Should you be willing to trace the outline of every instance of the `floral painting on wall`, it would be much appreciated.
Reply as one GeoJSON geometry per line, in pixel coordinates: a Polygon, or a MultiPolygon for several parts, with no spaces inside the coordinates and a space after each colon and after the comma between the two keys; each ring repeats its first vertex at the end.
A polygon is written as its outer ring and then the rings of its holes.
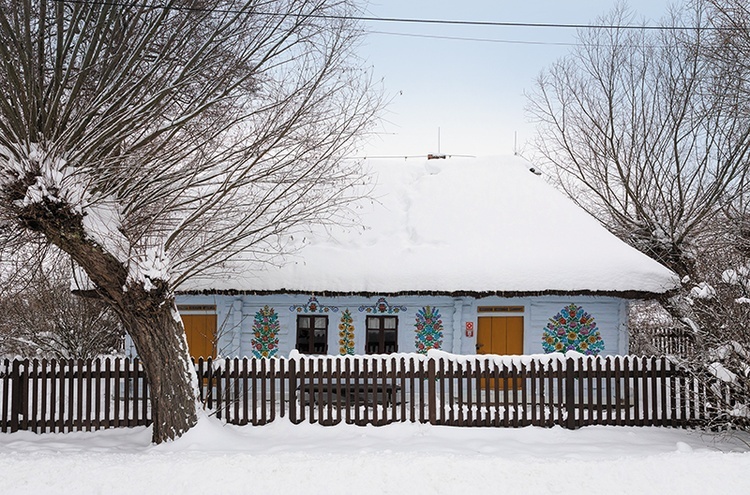
{"type": "Polygon", "coordinates": [[[594,318],[581,307],[575,304],[571,303],[560,310],[547,324],[542,337],[542,346],[545,353],[558,352],[564,352],[572,350],[588,355],[596,355],[603,351],[605,347],[604,342],[598,329],[594,318]]]}
{"type": "Polygon", "coordinates": [[[422,308],[417,312],[415,325],[416,331],[415,345],[418,353],[426,354],[429,349],[441,349],[443,338],[443,325],[440,313],[437,308],[427,306],[422,308]]]}
{"type": "Polygon", "coordinates": [[[253,323],[253,333],[254,337],[251,342],[253,356],[257,358],[269,358],[274,356],[278,351],[279,340],[278,337],[279,328],[278,315],[273,309],[266,305],[263,309],[259,310],[255,315],[253,323]]]}
{"type": "Polygon", "coordinates": [[[347,309],[343,311],[340,321],[339,327],[339,342],[340,348],[339,350],[341,355],[354,355],[354,332],[353,319],[349,310],[347,309]]]}

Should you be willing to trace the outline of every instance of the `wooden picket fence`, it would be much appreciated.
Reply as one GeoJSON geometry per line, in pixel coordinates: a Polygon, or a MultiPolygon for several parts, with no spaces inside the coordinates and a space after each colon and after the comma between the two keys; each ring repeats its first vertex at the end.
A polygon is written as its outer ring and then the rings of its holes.
{"type": "Polygon", "coordinates": [[[672,328],[656,328],[645,331],[644,334],[652,347],[654,352],[661,354],[680,356],[684,357],[692,355],[695,350],[695,345],[693,333],[685,328],[676,327],[672,328]]]}
{"type": "MultiPolygon", "coordinates": [[[[664,357],[582,357],[575,359],[552,355],[541,357],[484,356],[480,359],[449,355],[434,357],[401,354],[388,356],[337,356],[254,359],[199,360],[196,365],[200,388],[200,400],[206,409],[228,423],[262,425],[284,417],[294,423],[308,422],[329,425],[340,423],[382,425],[397,422],[418,422],[439,425],[512,427],[557,425],[572,429],[588,425],[664,426],[690,428],[702,426],[710,417],[704,390],[689,374],[664,357]]],[[[105,358],[94,360],[6,360],[0,364],[0,431],[65,432],[151,424],[147,377],[136,359],[105,358]]]]}
{"type": "Polygon", "coordinates": [[[137,359],[105,358],[93,360],[46,360],[4,360],[0,368],[0,432],[23,430],[46,432],[88,431],[102,428],[127,427],[150,424],[150,407],[148,397],[148,383],[144,372],[137,359]]]}

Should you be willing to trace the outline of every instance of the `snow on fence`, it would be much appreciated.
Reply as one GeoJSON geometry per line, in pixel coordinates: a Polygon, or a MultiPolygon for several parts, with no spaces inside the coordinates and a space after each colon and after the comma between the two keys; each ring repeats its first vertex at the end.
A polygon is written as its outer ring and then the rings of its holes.
{"type": "MultiPolygon", "coordinates": [[[[289,358],[200,360],[196,363],[202,406],[228,423],[262,425],[284,417],[295,423],[308,422],[329,425],[340,423],[382,425],[395,422],[419,422],[439,425],[513,427],[558,425],[572,429],[588,425],[615,425],[693,427],[704,425],[710,414],[702,388],[689,374],[665,357],[567,357],[563,355],[527,356],[458,356],[433,352],[429,357],[409,353],[384,356],[306,357],[297,354],[289,358]]],[[[147,380],[136,359],[107,358],[98,360],[5,360],[0,367],[0,431],[30,430],[35,432],[72,431],[151,424],[147,380]]]]}

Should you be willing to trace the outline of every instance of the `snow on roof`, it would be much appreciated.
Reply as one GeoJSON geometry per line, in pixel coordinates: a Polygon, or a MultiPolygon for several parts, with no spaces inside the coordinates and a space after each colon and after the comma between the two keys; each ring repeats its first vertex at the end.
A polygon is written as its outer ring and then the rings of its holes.
{"type": "Polygon", "coordinates": [[[360,213],[361,225],[317,230],[293,237],[300,249],[279,266],[269,264],[249,266],[234,275],[192,281],[184,290],[289,291],[315,293],[438,293],[637,292],[662,293],[676,287],[679,279],[673,272],[618,239],[561,193],[530,171],[531,164],[518,157],[430,160],[369,160],[365,163],[376,176],[377,184],[370,198],[358,201],[355,210],[360,213]]]}

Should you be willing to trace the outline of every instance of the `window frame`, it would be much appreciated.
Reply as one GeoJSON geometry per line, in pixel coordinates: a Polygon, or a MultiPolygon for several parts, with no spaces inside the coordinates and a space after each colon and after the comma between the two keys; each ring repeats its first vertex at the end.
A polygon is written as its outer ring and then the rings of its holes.
{"type": "Polygon", "coordinates": [[[365,319],[365,354],[390,354],[398,352],[398,316],[392,315],[367,315],[365,319]],[[385,346],[385,336],[386,330],[395,332],[394,345],[394,349],[391,351],[386,351],[385,346]],[[371,351],[370,331],[378,331],[379,335],[377,345],[378,345],[377,350],[371,351]],[[393,320],[395,323],[393,328],[386,328],[384,324],[386,320],[393,320]],[[370,322],[377,319],[379,322],[378,328],[371,328],[370,322]]]}
{"type": "Polygon", "coordinates": [[[302,354],[311,355],[324,355],[328,354],[329,326],[329,319],[327,315],[311,314],[306,315],[297,315],[296,328],[295,349],[302,354]],[[315,329],[324,330],[325,342],[322,352],[315,351],[315,329]],[[307,330],[310,334],[307,345],[307,349],[301,349],[300,336],[300,330],[307,330]],[[325,327],[316,327],[315,324],[316,319],[321,319],[325,320],[325,327]],[[305,319],[309,321],[309,327],[301,327],[300,322],[305,319]]]}

